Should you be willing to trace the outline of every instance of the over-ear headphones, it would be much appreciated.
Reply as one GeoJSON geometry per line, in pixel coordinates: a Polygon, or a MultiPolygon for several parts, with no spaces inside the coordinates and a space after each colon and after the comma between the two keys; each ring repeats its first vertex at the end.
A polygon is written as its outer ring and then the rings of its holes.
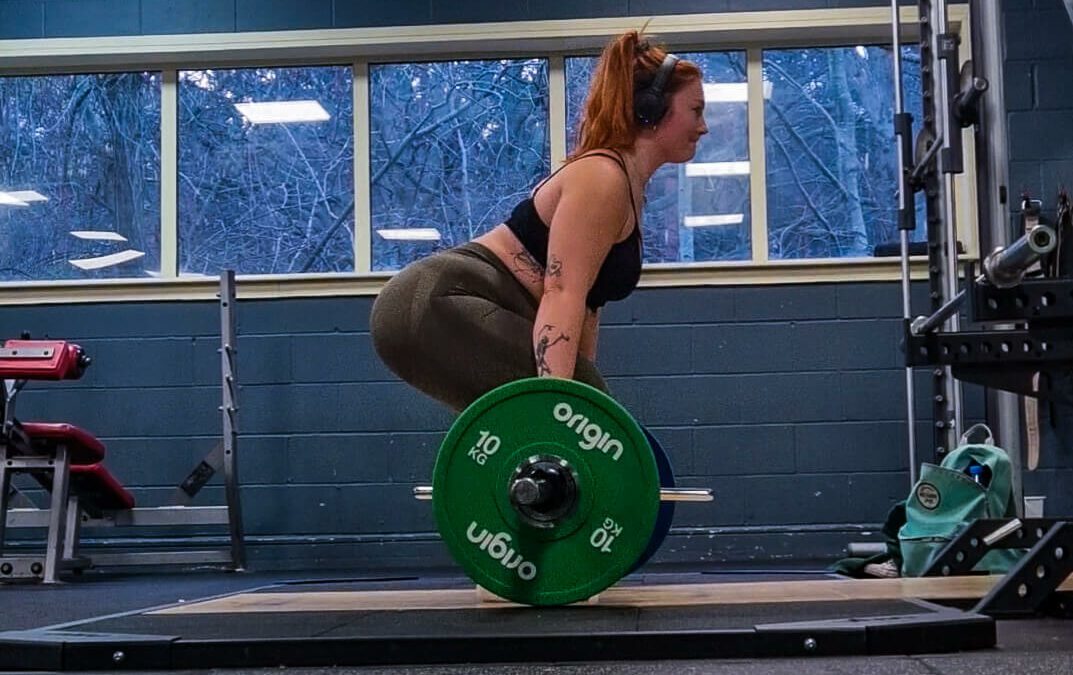
{"type": "Polygon", "coordinates": [[[664,89],[676,64],[680,58],[668,52],[649,86],[642,90],[635,93],[634,100],[635,117],[640,124],[648,127],[655,126],[665,114],[667,106],[664,97],[664,89]]]}

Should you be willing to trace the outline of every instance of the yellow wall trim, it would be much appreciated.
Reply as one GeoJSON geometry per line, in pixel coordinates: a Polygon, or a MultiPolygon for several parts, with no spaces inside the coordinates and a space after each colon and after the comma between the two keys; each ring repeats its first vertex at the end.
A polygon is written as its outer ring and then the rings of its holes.
{"type": "MultiPolygon", "coordinates": [[[[671,287],[784,285],[827,283],[894,282],[900,280],[900,261],[896,258],[878,260],[868,259],[821,261],[773,261],[761,266],[748,262],[681,265],[677,264],[646,265],[640,281],[640,288],[671,287]]],[[[25,282],[17,284],[0,283],[0,306],[17,306],[125,302],[196,301],[215,300],[219,282],[215,277],[200,278],[25,282]]],[[[241,299],[250,299],[375,296],[391,276],[384,274],[352,274],[285,276],[254,275],[238,277],[237,296],[241,299]]],[[[911,267],[913,280],[926,280],[926,260],[914,258],[911,267]]]]}

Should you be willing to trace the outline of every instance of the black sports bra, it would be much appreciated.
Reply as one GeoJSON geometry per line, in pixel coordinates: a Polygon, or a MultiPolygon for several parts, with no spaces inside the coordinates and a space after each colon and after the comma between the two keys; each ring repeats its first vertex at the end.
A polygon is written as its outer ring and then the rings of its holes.
{"type": "MultiPolygon", "coordinates": [[[[602,156],[614,159],[626,175],[635,225],[628,238],[613,245],[609,251],[586,298],[586,305],[592,309],[598,309],[608,302],[625,298],[636,288],[641,273],[642,243],[635,200],[627,169],[621,155],[614,151],[608,153],[597,151],[584,157],[602,156]]],[[[549,226],[542,221],[535,208],[534,197],[546,180],[531,195],[516,206],[505,223],[536,261],[546,268],[549,239],[549,226]]]]}

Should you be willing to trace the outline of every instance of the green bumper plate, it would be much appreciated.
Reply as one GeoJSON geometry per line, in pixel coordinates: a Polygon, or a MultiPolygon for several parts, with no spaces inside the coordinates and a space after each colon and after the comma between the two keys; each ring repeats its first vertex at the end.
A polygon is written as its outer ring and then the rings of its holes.
{"type": "Polygon", "coordinates": [[[509,383],[486,394],[461,413],[441,446],[434,470],[433,503],[439,531],[455,559],[476,583],[499,596],[516,602],[535,605],[560,605],[588,599],[616,582],[634,567],[650,543],[659,510],[660,480],[652,452],[641,429],[629,413],[605,393],[575,381],[552,378],[532,378],[509,383]],[[536,456],[566,463],[578,486],[574,509],[551,526],[535,526],[518,512],[509,499],[509,485],[518,467],[536,456]]]}

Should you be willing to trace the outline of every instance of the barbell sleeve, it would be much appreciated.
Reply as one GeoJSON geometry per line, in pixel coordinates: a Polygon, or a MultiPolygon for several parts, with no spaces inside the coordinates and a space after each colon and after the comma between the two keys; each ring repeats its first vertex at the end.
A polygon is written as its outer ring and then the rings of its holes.
{"type": "MultiPolygon", "coordinates": [[[[977,283],[988,282],[997,288],[1010,288],[1020,284],[1027,270],[1045,254],[1054,250],[1057,244],[1057,236],[1053,229],[1045,225],[1037,225],[1007,248],[998,248],[983,261],[985,273],[976,279],[977,283]]],[[[959,310],[967,297],[967,291],[963,289],[930,317],[919,316],[911,322],[910,329],[913,335],[922,335],[933,331],[959,310]]]]}
{"type": "Polygon", "coordinates": [[[986,278],[994,287],[1003,289],[1015,287],[1021,283],[1027,270],[1044,255],[1054,250],[1057,245],[1057,236],[1055,230],[1045,225],[1037,225],[1007,247],[997,249],[985,258],[983,267],[986,278]]]}
{"type": "Polygon", "coordinates": [[[1019,530],[1023,527],[1023,523],[1020,519],[1014,518],[1013,519],[999,527],[995,530],[983,538],[983,542],[989,547],[1004,539],[1019,530]]]}
{"type": "MultiPolygon", "coordinates": [[[[709,502],[714,500],[711,489],[705,488],[660,488],[660,501],[688,502],[709,502]]],[[[412,489],[415,500],[430,501],[433,497],[433,486],[417,486],[412,489]]]]}
{"type": "Polygon", "coordinates": [[[660,488],[660,500],[664,502],[668,501],[689,502],[709,502],[714,500],[711,489],[707,488],[660,488]]]}

